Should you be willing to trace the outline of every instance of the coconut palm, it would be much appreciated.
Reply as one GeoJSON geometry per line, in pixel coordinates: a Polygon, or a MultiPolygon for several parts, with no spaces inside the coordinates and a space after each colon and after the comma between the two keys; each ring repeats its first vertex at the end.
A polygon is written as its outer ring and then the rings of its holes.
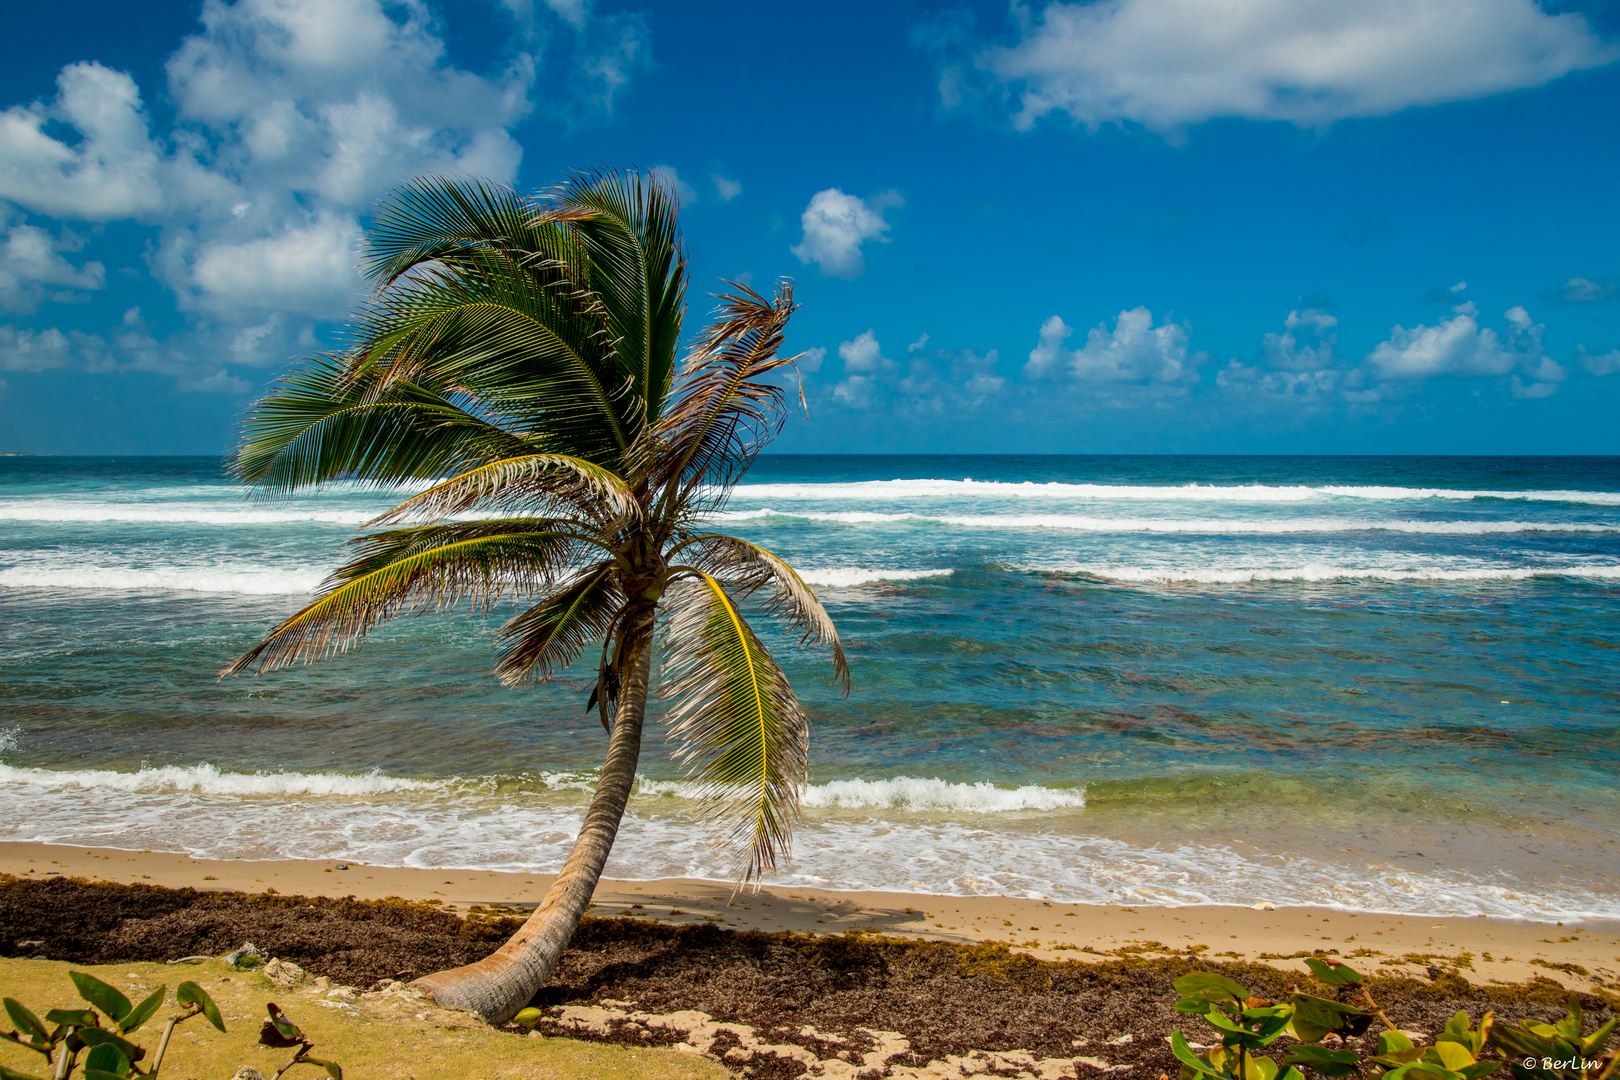
{"type": "Polygon", "coordinates": [[[834,625],[803,577],[776,555],[748,541],[707,531],[704,523],[784,420],[784,393],[770,377],[792,359],[777,355],[794,306],[791,283],[780,283],[772,300],[732,283],[713,321],[677,364],[687,278],[673,195],[657,178],[596,172],[535,199],[496,185],[428,178],[399,189],[378,211],[363,263],[376,292],[352,325],[351,349],[304,361],[251,410],[234,468],[261,492],[282,493],[340,478],[387,486],[437,480],[371,522],[314,598],[226,671],[269,670],[344,652],[380,621],[404,612],[517,602],[521,610],[501,627],[497,676],[510,683],[549,677],[595,646],[596,677],[589,703],[610,733],[603,770],[573,849],[541,906],[505,946],[484,961],[417,980],[436,1001],[501,1023],[525,1006],[555,967],[595,889],[635,782],[656,642],[661,658],[657,691],[671,703],[664,720],[675,759],[687,767],[742,882],[754,881],[786,852],[807,766],[807,719],[784,674],[744,616],[743,604],[785,620],[807,642],[829,646],[836,680],[848,692],[848,671],[834,625]]]}

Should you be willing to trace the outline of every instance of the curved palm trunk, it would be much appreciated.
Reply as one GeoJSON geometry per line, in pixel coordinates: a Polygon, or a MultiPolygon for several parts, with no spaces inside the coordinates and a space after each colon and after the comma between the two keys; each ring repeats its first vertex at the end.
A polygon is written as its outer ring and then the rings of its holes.
{"type": "Polygon", "coordinates": [[[473,964],[419,978],[412,983],[442,1007],[472,1010],[490,1023],[504,1023],[526,1006],[554,970],[589,904],[610,851],[635,781],[649,683],[653,617],[649,610],[628,633],[624,681],[603,772],[579,834],[564,867],[539,907],[505,945],[492,955],[473,964]]]}

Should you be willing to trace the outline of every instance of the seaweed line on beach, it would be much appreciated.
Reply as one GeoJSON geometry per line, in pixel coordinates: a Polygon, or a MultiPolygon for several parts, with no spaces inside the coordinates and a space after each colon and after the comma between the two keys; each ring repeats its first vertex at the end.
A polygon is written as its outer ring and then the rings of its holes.
{"type": "MultiPolygon", "coordinates": [[[[691,1026],[657,1019],[682,1012],[752,1029],[763,1042],[803,1048],[822,1061],[852,1064],[870,1057],[884,1031],[903,1035],[906,1049],[886,1066],[913,1068],[984,1051],[1074,1061],[1077,1076],[1109,1069],[1147,1078],[1178,1071],[1165,1040],[1176,1029],[1208,1037],[1201,1021],[1173,1011],[1175,978],[1194,970],[1220,971],[1268,996],[1281,996],[1307,977],[1260,963],[1216,963],[1198,956],[1126,956],[1084,961],[1037,959],[1000,943],[954,944],[864,934],[814,935],[731,930],[709,925],[673,926],[629,918],[586,918],[553,979],[537,996],[543,1033],[635,1045],[682,1045],[691,1026]],[[607,1022],[581,1023],[585,1005],[607,1022]]],[[[0,953],[92,964],[173,960],[199,954],[219,955],[252,940],[263,951],[339,983],[365,987],[474,961],[496,950],[520,921],[500,911],[476,911],[464,917],[423,903],[216,892],[104,883],[57,877],[39,881],[0,875],[0,953]]],[[[1433,966],[1428,979],[1384,978],[1370,981],[1389,1013],[1408,1029],[1437,1031],[1459,1008],[1476,1017],[1489,1008],[1507,1021],[1561,1016],[1569,991],[1550,977],[1519,984],[1472,984],[1454,967],[1433,966]]],[[[741,1040],[722,1032],[708,1050],[754,1080],[796,1077],[807,1071],[804,1061],[776,1054],[736,1052],[741,1040]]],[[[1620,1009],[1620,999],[1602,992],[1581,995],[1589,1016],[1600,1021],[1620,1009]]]]}

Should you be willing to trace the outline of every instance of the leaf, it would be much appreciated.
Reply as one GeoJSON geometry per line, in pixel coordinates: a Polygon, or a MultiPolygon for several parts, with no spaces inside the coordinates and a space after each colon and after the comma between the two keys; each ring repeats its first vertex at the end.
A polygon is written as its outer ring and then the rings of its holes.
{"type": "Polygon", "coordinates": [[[1498,1061],[1491,1061],[1478,1063],[1464,1068],[1459,1071],[1466,1080],[1478,1080],[1493,1073],[1501,1066],[1502,1062],[1498,1061]]]}
{"type": "MultiPolygon", "coordinates": [[[[509,620],[500,630],[504,645],[494,673],[509,685],[528,678],[545,679],[571,664],[591,641],[605,640],[624,601],[614,562],[601,562],[585,569],[540,603],[509,620]]],[[[597,703],[595,690],[587,711],[597,703]]]]}
{"type": "Polygon", "coordinates": [[[1579,997],[1573,993],[1568,997],[1568,1012],[1554,1026],[1558,1034],[1573,1044],[1580,1044],[1582,1040],[1583,1017],[1579,997]]]}
{"type": "Polygon", "coordinates": [[[161,986],[150,995],[134,1006],[126,1016],[117,1022],[119,1030],[126,1033],[139,1029],[162,1005],[166,995],[166,986],[161,986]]]}
{"type": "Polygon", "coordinates": [[[50,1042],[48,1030],[35,1014],[13,998],[6,997],[0,1000],[5,1011],[18,1031],[35,1037],[44,1042],[50,1042]]]}
{"type": "Polygon", "coordinates": [[[689,766],[708,816],[733,821],[727,839],[742,878],[747,883],[772,866],[791,843],[791,820],[797,816],[799,793],[808,771],[808,722],[788,680],[717,580],[698,574],[674,585],[666,595],[662,696],[675,702],[666,717],[670,741],[677,743],[676,759],[689,766]]]}
{"type": "Polygon", "coordinates": [[[109,1031],[99,1028],[83,1028],[75,1032],[75,1037],[84,1045],[92,1048],[103,1045],[109,1045],[119,1050],[130,1063],[140,1062],[145,1056],[145,1049],[109,1031]]]}
{"type": "Polygon", "coordinates": [[[0,1041],[10,1042],[29,1049],[48,1057],[50,1056],[50,1050],[48,1046],[43,1044],[37,1044],[31,1041],[25,1040],[14,1034],[0,1031],[0,1041]]]}
{"type": "Polygon", "coordinates": [[[87,1069],[80,1073],[81,1080],[125,1080],[125,1074],[96,1069],[87,1069]]]}
{"type": "Polygon", "coordinates": [[[1173,1032],[1170,1038],[1171,1049],[1174,1056],[1189,1068],[1199,1073],[1217,1077],[1223,1080],[1231,1080],[1230,1074],[1216,1068],[1200,1058],[1191,1050],[1181,1032],[1173,1032]]]}
{"type": "Polygon", "coordinates": [[[1603,1050],[1612,1034],[1620,1023],[1620,1017],[1614,1017],[1601,1026],[1590,1036],[1579,1042],[1583,1055],[1598,1056],[1603,1050]]]}
{"type": "Polygon", "coordinates": [[[1216,973],[1204,972],[1194,972],[1178,978],[1173,985],[1177,992],[1187,997],[1201,997],[1207,1000],[1214,1000],[1224,998],[1239,1002],[1246,1000],[1249,995],[1243,987],[1229,979],[1216,973]]]}
{"type": "Polygon", "coordinates": [[[179,1005],[189,1008],[198,1008],[209,1023],[222,1033],[227,1030],[217,1007],[208,994],[197,983],[188,981],[180,983],[176,990],[176,999],[179,1005]]]}
{"type": "Polygon", "coordinates": [[[308,1063],[318,1065],[323,1067],[331,1080],[342,1080],[343,1073],[339,1063],[306,1055],[302,1060],[308,1063]]]}
{"type": "Polygon", "coordinates": [[[53,1009],[46,1013],[45,1020],[49,1023],[56,1024],[62,1027],[81,1027],[98,1026],[98,1021],[95,1013],[89,1010],[71,1009],[53,1009]]]}
{"type": "Polygon", "coordinates": [[[1330,961],[1311,956],[1304,961],[1317,978],[1331,985],[1337,986],[1358,985],[1363,981],[1363,977],[1348,966],[1336,961],[1330,961]]]}
{"type": "Polygon", "coordinates": [[[85,1059],[84,1066],[87,1074],[94,1071],[98,1071],[121,1077],[127,1076],[130,1066],[130,1062],[117,1046],[107,1043],[103,1043],[91,1047],[85,1059]]]}
{"type": "Polygon", "coordinates": [[[470,593],[488,605],[506,594],[533,595],[566,568],[578,544],[570,534],[554,531],[549,520],[518,518],[430,526],[373,534],[363,539],[359,557],[335,571],[323,585],[323,592],[222,673],[222,678],[257,666],[261,673],[351,649],[377,622],[393,617],[409,605],[443,609],[470,593]]]}
{"type": "Polygon", "coordinates": [[[69,976],[82,998],[90,1003],[115,1021],[119,1020],[129,1013],[131,1006],[129,999],[115,988],[88,974],[81,972],[70,972],[69,976]]]}
{"type": "Polygon", "coordinates": [[[0,1063],[0,1080],[43,1080],[40,1077],[9,1068],[0,1063]]]}
{"type": "Polygon", "coordinates": [[[1410,1038],[1398,1031],[1387,1031],[1380,1034],[1378,1042],[1378,1054],[1383,1055],[1388,1055],[1395,1052],[1413,1049],[1414,1044],[1410,1038]]]}
{"type": "Polygon", "coordinates": [[[832,653],[834,681],[847,697],[850,690],[849,668],[835,625],[818,598],[793,567],[766,549],[739,538],[715,534],[693,539],[699,544],[700,567],[746,597],[762,590],[768,590],[766,609],[769,614],[785,616],[790,626],[800,633],[800,647],[810,643],[825,644],[832,653]]]}
{"type": "Polygon", "coordinates": [[[1303,1065],[1320,1074],[1332,1077],[1346,1077],[1356,1074],[1360,1057],[1355,1051],[1330,1049],[1325,1047],[1301,1044],[1290,1048],[1290,1052],[1284,1059],[1285,1063],[1303,1065]]]}
{"type": "Polygon", "coordinates": [[[268,1003],[266,1007],[269,1019],[264,1023],[259,1040],[260,1045],[275,1048],[289,1048],[302,1045],[307,1046],[309,1042],[297,1025],[290,1020],[275,1003],[268,1003]]]}
{"type": "Polygon", "coordinates": [[[1437,1041],[1429,1052],[1446,1069],[1454,1072],[1476,1063],[1475,1056],[1464,1047],[1453,1041],[1437,1041]]]}

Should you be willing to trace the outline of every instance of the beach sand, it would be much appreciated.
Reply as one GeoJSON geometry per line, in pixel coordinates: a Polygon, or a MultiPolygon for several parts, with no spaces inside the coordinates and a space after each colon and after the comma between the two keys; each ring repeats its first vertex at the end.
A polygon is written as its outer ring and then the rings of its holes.
{"type": "MultiPolygon", "coordinates": [[[[1574,990],[1620,983],[1620,923],[1546,924],[1473,917],[1435,918],[1297,907],[1263,910],[1226,906],[1142,907],[1058,903],[1026,898],[937,896],[895,892],[847,892],[774,887],[734,894],[728,884],[700,880],[665,879],[644,881],[604,881],[597,887],[593,915],[628,915],[676,925],[706,921],[732,928],[809,933],[870,932],[955,942],[1000,941],[1044,959],[1182,955],[1195,950],[1206,958],[1261,961],[1305,971],[1299,956],[1318,952],[1344,959],[1364,972],[1423,976],[1430,967],[1459,970],[1474,982],[1519,982],[1547,976],[1574,990]]],[[[35,879],[57,874],[100,881],[215,890],[439,902],[461,912],[477,905],[530,909],[539,902],[553,879],[546,875],[370,866],[329,861],[198,861],[182,854],[0,842],[0,872],[35,879]]]]}

